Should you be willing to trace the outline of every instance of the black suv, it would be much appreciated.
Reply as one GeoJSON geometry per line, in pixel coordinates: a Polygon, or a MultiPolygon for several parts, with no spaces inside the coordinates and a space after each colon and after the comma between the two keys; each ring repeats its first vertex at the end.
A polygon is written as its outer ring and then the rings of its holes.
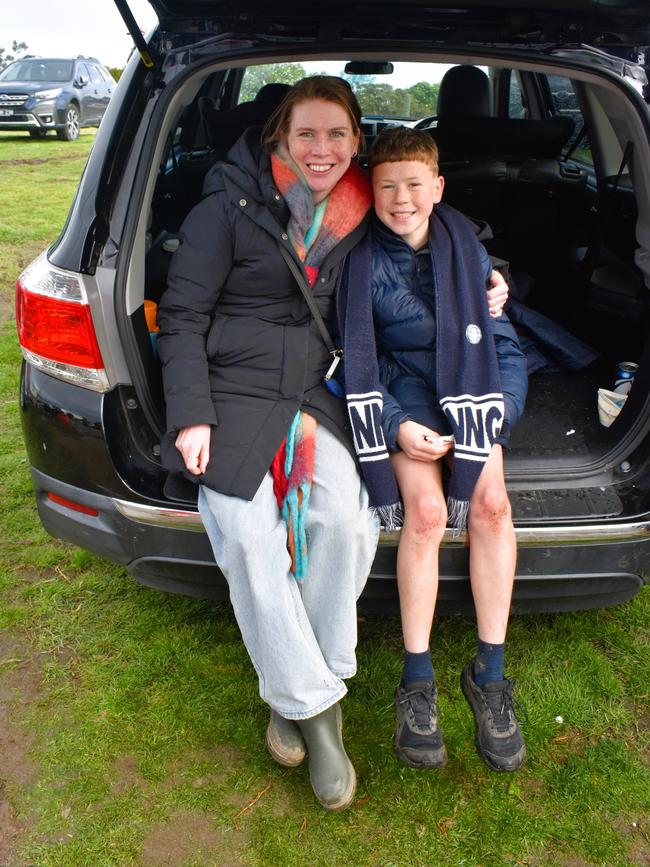
{"type": "Polygon", "coordinates": [[[54,129],[61,140],[71,141],[76,140],[82,127],[99,126],[117,83],[109,72],[96,58],[79,56],[75,58],[55,58],[27,57],[14,61],[0,73],[0,131],[28,131],[32,137],[41,138],[54,129]]]}
{"type": "MultiPolygon", "coordinates": [[[[319,4],[249,0],[151,0],[161,22],[146,44],[124,0],[116,0],[138,45],[107,111],[62,234],[20,277],[17,286],[17,319],[24,359],[21,394],[23,428],[40,516],[48,531],[122,564],[143,584],[194,595],[225,598],[226,590],[196,509],[193,489],[168,491],[158,455],[165,414],[155,342],[155,310],[184,217],[200,198],[204,174],[247,127],[262,124],[274,108],[267,85],[322,71],[347,76],[362,105],[367,142],[387,123],[417,125],[438,139],[446,201],[491,226],[493,238],[486,243],[496,262],[508,263],[513,296],[518,296],[519,329],[530,360],[529,400],[505,461],[519,550],[513,609],[525,612],[585,608],[628,600],[644,585],[650,563],[650,121],[646,68],[650,31],[648,6],[637,0],[504,0],[493,6],[483,0],[381,0],[319,4]],[[450,89],[442,75],[451,67],[480,69],[482,94],[475,92],[476,75],[458,77],[450,89]],[[614,390],[621,361],[636,364],[636,376],[614,390]]],[[[448,537],[441,552],[441,608],[460,611],[469,604],[468,551],[462,539],[448,537]]],[[[396,599],[395,537],[383,534],[364,600],[396,599]]]]}

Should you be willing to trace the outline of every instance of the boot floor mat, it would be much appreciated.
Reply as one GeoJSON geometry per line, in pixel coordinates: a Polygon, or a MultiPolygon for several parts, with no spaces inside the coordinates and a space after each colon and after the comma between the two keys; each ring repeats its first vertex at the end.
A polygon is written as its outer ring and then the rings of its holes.
{"type": "Polygon", "coordinates": [[[512,432],[507,460],[509,464],[528,459],[561,458],[564,466],[571,458],[592,460],[612,448],[611,437],[606,436],[606,429],[599,422],[597,404],[597,391],[599,386],[612,387],[608,377],[596,368],[576,373],[537,374],[530,377],[528,394],[524,413],[512,432]]]}

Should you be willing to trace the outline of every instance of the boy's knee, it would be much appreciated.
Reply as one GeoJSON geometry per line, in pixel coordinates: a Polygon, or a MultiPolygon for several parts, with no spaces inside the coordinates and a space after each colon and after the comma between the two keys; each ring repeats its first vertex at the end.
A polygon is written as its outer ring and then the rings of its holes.
{"type": "Polygon", "coordinates": [[[435,538],[442,538],[446,527],[447,519],[447,511],[445,502],[435,495],[423,495],[410,504],[406,512],[406,519],[411,530],[417,533],[435,538]]]}
{"type": "Polygon", "coordinates": [[[505,487],[495,486],[482,491],[472,498],[468,521],[469,527],[484,528],[496,533],[510,528],[512,521],[511,505],[505,487]]]}

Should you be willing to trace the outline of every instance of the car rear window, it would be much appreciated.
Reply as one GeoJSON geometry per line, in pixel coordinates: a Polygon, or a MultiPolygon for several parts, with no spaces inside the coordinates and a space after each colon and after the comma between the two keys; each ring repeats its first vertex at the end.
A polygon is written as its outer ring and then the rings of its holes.
{"type": "Polygon", "coordinates": [[[365,116],[379,116],[414,122],[426,116],[435,115],[439,82],[449,66],[444,64],[405,62],[392,63],[392,72],[350,74],[345,71],[346,61],[307,61],[290,63],[249,66],[245,71],[239,96],[239,103],[253,100],[264,84],[279,83],[293,84],[305,76],[322,73],[342,77],[350,83],[365,116]]]}

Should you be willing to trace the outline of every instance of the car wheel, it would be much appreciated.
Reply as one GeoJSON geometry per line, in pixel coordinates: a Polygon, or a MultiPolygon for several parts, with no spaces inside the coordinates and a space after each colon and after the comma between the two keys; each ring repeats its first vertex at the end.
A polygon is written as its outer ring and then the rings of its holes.
{"type": "Polygon", "coordinates": [[[65,111],[65,125],[64,129],[57,131],[58,138],[65,141],[74,141],[79,137],[80,131],[80,120],[79,111],[75,104],[70,103],[65,111]]]}
{"type": "Polygon", "coordinates": [[[31,138],[40,139],[44,138],[47,134],[47,130],[39,129],[34,130],[29,130],[29,134],[31,138]]]}

